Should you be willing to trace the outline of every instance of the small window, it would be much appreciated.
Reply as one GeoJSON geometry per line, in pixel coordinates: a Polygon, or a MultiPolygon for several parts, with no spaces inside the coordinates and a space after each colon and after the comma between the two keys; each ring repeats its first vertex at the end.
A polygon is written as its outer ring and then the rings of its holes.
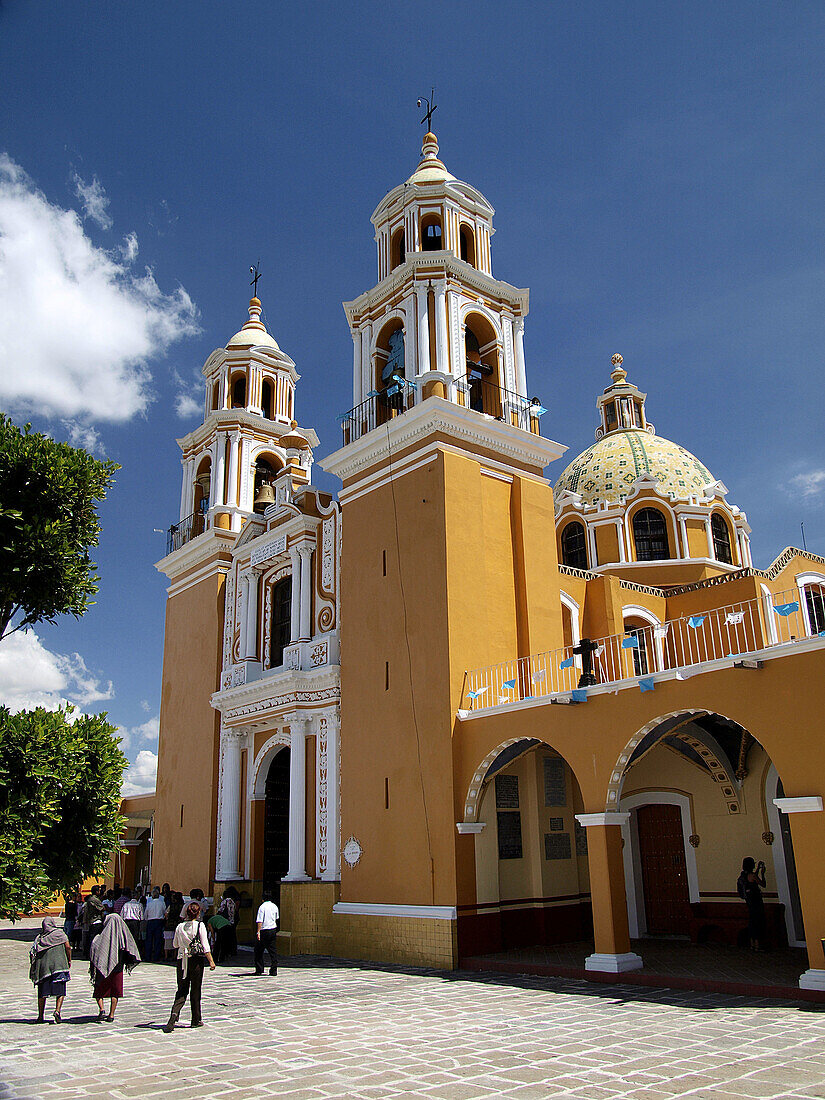
{"type": "Polygon", "coordinates": [[[442,229],[440,219],[436,216],[430,216],[423,221],[421,230],[422,236],[422,251],[440,251],[442,248],[442,229]]]}
{"type": "Polygon", "coordinates": [[[628,626],[625,631],[625,635],[629,638],[635,638],[636,646],[631,648],[635,676],[646,676],[650,670],[648,654],[647,633],[645,628],[641,626],[628,626]]]}
{"type": "Polygon", "coordinates": [[[717,513],[713,513],[711,517],[711,528],[714,551],[714,555],[717,561],[727,564],[733,564],[729,528],[723,517],[717,513]]]}
{"type": "Polygon", "coordinates": [[[806,607],[812,635],[816,635],[825,630],[825,585],[819,584],[811,584],[804,587],[806,607]]]}
{"type": "Polygon", "coordinates": [[[633,528],[636,551],[637,561],[668,560],[670,556],[666,522],[665,517],[659,510],[651,508],[645,508],[635,514],[633,520],[633,528]]]}
{"type": "Polygon", "coordinates": [[[584,525],[578,522],[571,522],[565,526],[561,537],[562,561],[564,565],[586,570],[588,566],[586,546],[586,533],[584,525]]]}
{"type": "Polygon", "coordinates": [[[289,645],[291,629],[291,577],[287,577],[274,584],[272,591],[272,611],[270,645],[270,668],[278,668],[283,664],[285,647],[289,645]]]}
{"type": "Polygon", "coordinates": [[[608,432],[616,428],[617,426],[617,420],[616,407],[614,402],[610,402],[605,405],[605,425],[608,432]]]}

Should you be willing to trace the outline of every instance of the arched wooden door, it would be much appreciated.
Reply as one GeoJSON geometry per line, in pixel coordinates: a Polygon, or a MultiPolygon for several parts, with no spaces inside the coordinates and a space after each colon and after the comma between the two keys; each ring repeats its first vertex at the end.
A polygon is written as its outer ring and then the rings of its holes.
{"type": "Polygon", "coordinates": [[[639,807],[636,812],[639,850],[642,873],[647,932],[651,934],[665,934],[688,935],[691,913],[681,814],[679,806],[666,804],[653,804],[639,807]]]}
{"type": "Polygon", "coordinates": [[[290,749],[284,746],[276,755],[270,764],[265,787],[263,881],[263,890],[271,890],[274,900],[279,901],[280,882],[288,869],[289,793],[290,749]]]}

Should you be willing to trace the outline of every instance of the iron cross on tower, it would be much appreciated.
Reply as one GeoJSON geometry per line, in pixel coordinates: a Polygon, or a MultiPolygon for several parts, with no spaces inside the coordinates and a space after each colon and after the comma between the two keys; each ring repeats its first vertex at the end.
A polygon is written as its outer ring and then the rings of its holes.
{"type": "Polygon", "coordinates": [[[432,130],[431,124],[432,116],[437,107],[434,101],[434,88],[432,88],[430,97],[419,98],[416,105],[420,108],[422,104],[426,104],[427,110],[425,115],[421,121],[422,125],[426,120],[428,133],[432,130]]]}
{"type": "Polygon", "coordinates": [[[253,277],[250,283],[250,285],[254,287],[254,296],[257,297],[257,282],[262,276],[259,269],[259,262],[255,265],[250,267],[250,273],[253,277]]]}

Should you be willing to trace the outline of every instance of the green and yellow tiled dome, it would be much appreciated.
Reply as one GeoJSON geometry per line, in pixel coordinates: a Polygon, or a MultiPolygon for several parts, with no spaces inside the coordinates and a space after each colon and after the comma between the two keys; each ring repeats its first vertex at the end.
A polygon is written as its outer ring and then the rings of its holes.
{"type": "Polygon", "coordinates": [[[660,482],[662,490],[682,499],[698,494],[706,485],[716,481],[705,466],[685,448],[642,429],[628,429],[609,432],[571,462],[561,475],[554,489],[556,495],[565,490],[580,494],[585,504],[607,501],[616,504],[630,492],[632,484],[641,474],[648,473],[660,482]]]}

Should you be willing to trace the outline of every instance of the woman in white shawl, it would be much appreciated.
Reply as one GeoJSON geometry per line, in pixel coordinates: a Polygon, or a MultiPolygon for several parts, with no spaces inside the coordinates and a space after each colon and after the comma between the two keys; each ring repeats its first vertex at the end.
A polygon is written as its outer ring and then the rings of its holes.
{"type": "Polygon", "coordinates": [[[173,1031],[186,1000],[190,995],[191,1027],[203,1027],[201,1015],[201,994],[204,966],[208,962],[211,971],[215,969],[215,963],[212,956],[205,926],[201,920],[201,908],[197,901],[191,901],[184,909],[182,922],[176,927],[173,943],[177,951],[177,992],[168,1023],[162,1028],[167,1034],[173,1031]]]}
{"type": "Polygon", "coordinates": [[[140,951],[132,933],[121,916],[115,912],[106,917],[102,930],[93,940],[90,949],[90,975],[99,1010],[98,1023],[113,1022],[119,998],[123,998],[123,969],[130,973],[134,967],[140,963],[140,951]],[[104,1000],[107,996],[110,1000],[110,1012],[106,1014],[104,1000]]]}

